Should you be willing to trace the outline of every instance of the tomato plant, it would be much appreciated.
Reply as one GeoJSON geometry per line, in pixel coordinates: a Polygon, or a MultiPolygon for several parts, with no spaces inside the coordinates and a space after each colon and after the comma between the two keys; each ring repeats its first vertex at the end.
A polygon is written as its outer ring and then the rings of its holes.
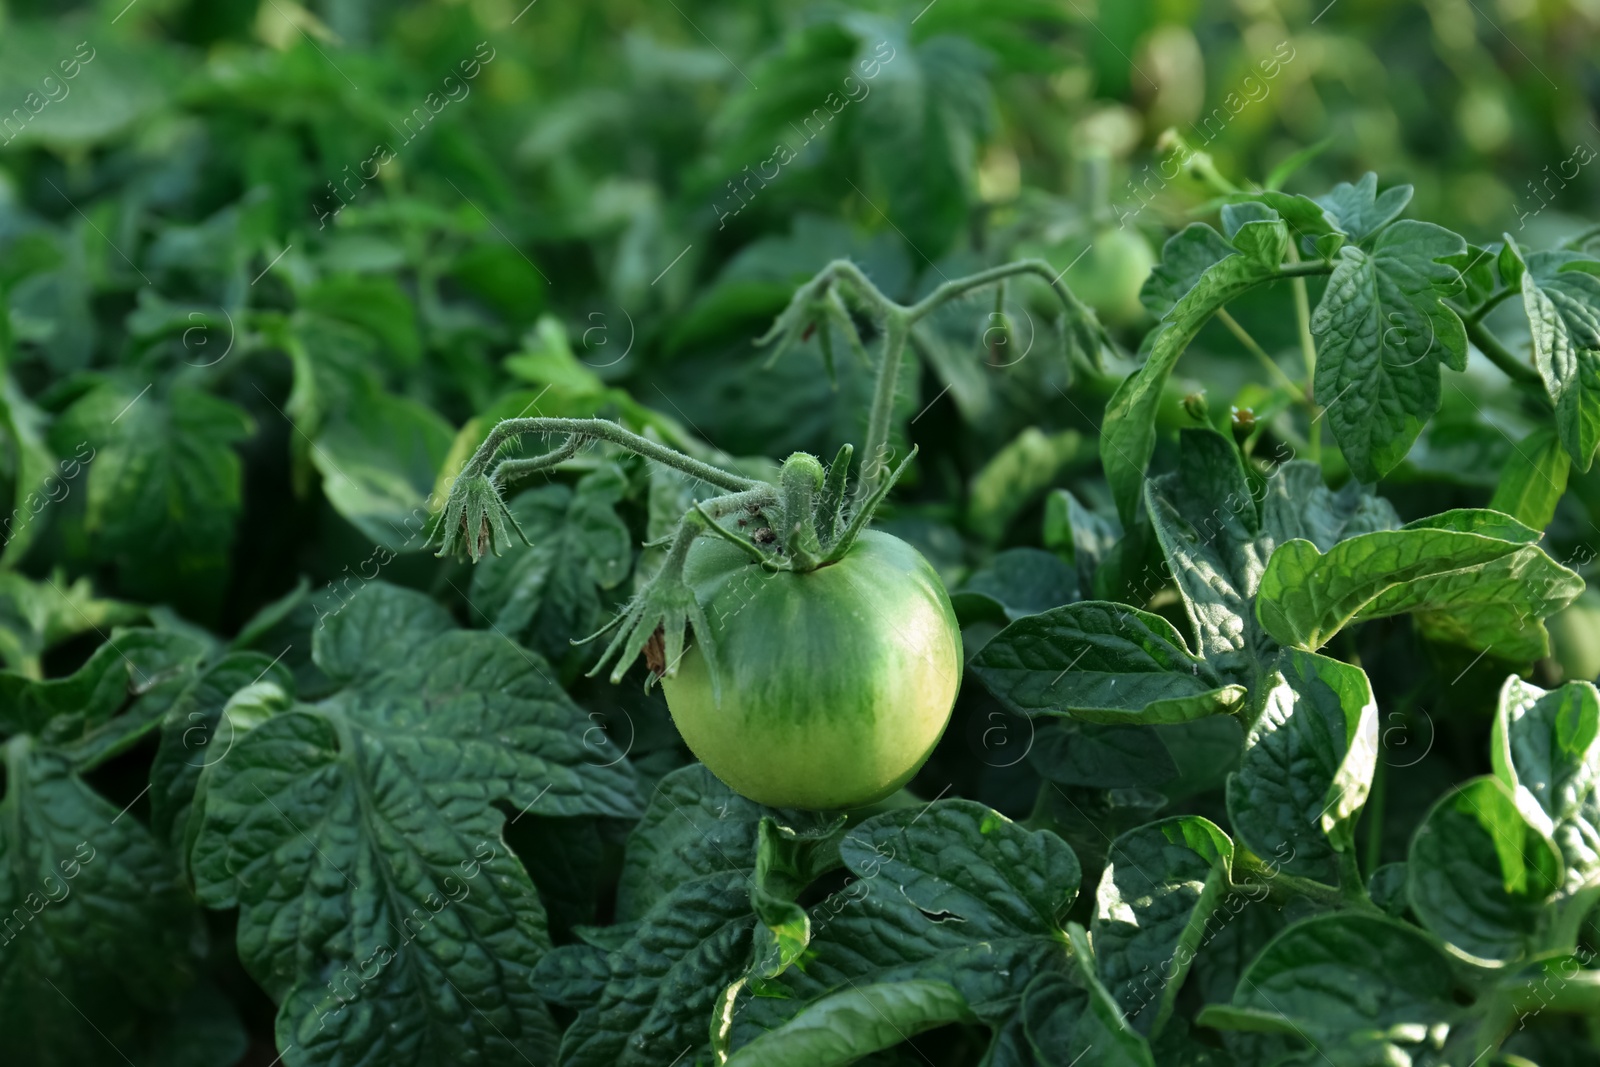
{"type": "Polygon", "coordinates": [[[563,5],[159,0],[64,6],[13,0],[0,13],[0,1057],[23,1065],[516,1067],[1302,1067],[1546,1067],[1593,1062],[1600,1047],[1600,612],[1588,584],[1600,535],[1600,242],[1583,86],[1594,13],[1570,6],[1345,5],[1046,5],[1035,1],[563,5]]]}

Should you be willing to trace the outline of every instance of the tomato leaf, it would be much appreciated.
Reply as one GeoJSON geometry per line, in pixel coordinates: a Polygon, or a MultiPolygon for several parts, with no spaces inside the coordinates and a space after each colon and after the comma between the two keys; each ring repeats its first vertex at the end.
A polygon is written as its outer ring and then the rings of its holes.
{"type": "Polygon", "coordinates": [[[1188,430],[1183,433],[1179,466],[1175,472],[1150,480],[1145,491],[1147,510],[1195,631],[1197,651],[1228,677],[1241,680],[1251,673],[1251,657],[1269,662],[1275,648],[1255,624],[1250,603],[1261,577],[1264,556],[1271,550],[1262,540],[1258,505],[1234,445],[1212,430],[1188,430]]]}
{"type": "Polygon", "coordinates": [[[1345,246],[1310,323],[1319,345],[1313,389],[1354,475],[1363,482],[1374,482],[1398,465],[1440,403],[1440,366],[1464,371],[1468,345],[1461,320],[1441,300],[1461,290],[1459,272],[1439,260],[1465,251],[1463,238],[1430,223],[1407,220],[1386,227],[1376,238],[1370,251],[1345,246]]]}
{"type": "Polygon", "coordinates": [[[962,586],[951,593],[952,603],[959,616],[988,612],[1010,622],[1080,599],[1077,571],[1053,553],[1033,548],[1019,547],[1002,550],[984,567],[973,573],[962,586]]]}
{"type": "Polygon", "coordinates": [[[376,545],[392,553],[421,551],[425,547],[434,479],[454,439],[450,425],[428,407],[409,399],[374,391],[325,423],[309,455],[321,475],[323,492],[335,509],[376,545]]]}
{"type": "Polygon", "coordinates": [[[1030,763],[1043,779],[1063,785],[1109,789],[1159,785],[1177,776],[1178,768],[1161,732],[1148,727],[1100,724],[1067,720],[1039,729],[1028,752],[1030,763]]]}
{"type": "Polygon", "coordinates": [[[21,735],[5,744],[6,793],[0,804],[0,913],[6,917],[0,945],[0,1023],[15,1048],[40,1050],[30,1061],[52,1066],[105,1061],[107,1044],[131,1046],[138,1018],[171,1005],[179,991],[192,980],[191,944],[202,934],[191,898],[170,858],[140,822],[94,791],[75,773],[71,759],[21,735]],[[84,1026],[77,1004],[94,1005],[96,1027],[84,1026]]]}
{"type": "Polygon", "coordinates": [[[1548,640],[1542,620],[1581,593],[1581,580],[1532,544],[1539,535],[1499,512],[1463,510],[1419,521],[1398,530],[1372,532],[1344,540],[1323,554],[1308,541],[1294,540],[1277,547],[1263,574],[1255,612],[1265,630],[1280,641],[1309,651],[1320,647],[1351,622],[1417,612],[1425,633],[1474,647],[1497,648],[1503,658],[1514,660],[1542,656],[1548,640]]]}
{"type": "Polygon", "coordinates": [[[185,675],[182,687],[167,706],[162,718],[160,743],[151,768],[151,830],[174,847],[180,867],[187,868],[187,849],[183,847],[194,793],[204,768],[227,757],[238,738],[224,716],[224,708],[237,691],[264,680],[292,691],[290,671],[260,652],[237,652],[185,675]]]}
{"type": "Polygon", "coordinates": [[[41,583],[14,571],[0,572],[0,659],[11,669],[37,678],[42,672],[42,654],[67,639],[91,631],[100,631],[141,620],[147,613],[140,606],[123,601],[95,596],[89,579],[85,576],[71,582],[59,569],[41,583]]]}
{"type": "MultiPolygon", "coordinates": [[[[1207,224],[1195,222],[1168,238],[1163,246],[1160,261],[1152,270],[1140,291],[1141,302],[1157,318],[1164,319],[1210,268],[1237,251],[1228,239],[1207,224]]],[[[1224,215],[1224,225],[1232,215],[1224,215]]]]}
{"type": "MultiPolygon", "coordinates": [[[[1155,447],[1155,414],[1163,389],[1180,355],[1218,308],[1277,273],[1256,258],[1232,251],[1202,268],[1188,289],[1172,304],[1147,342],[1149,349],[1145,364],[1121,383],[1108,403],[1101,431],[1100,454],[1123,526],[1133,526],[1147,465],[1155,447]]],[[[1182,258],[1157,294],[1172,293],[1208,255],[1221,249],[1212,238],[1202,234],[1184,239],[1178,247],[1182,258]]],[[[1165,296],[1152,294],[1158,305],[1165,296]]]]}
{"type": "Polygon", "coordinates": [[[1463,783],[1437,802],[1422,821],[1413,840],[1407,860],[1410,904],[1425,927],[1468,956],[1485,961],[1510,961],[1538,948],[1546,904],[1560,889],[1564,876],[1562,855],[1552,840],[1524,817],[1511,790],[1499,779],[1486,776],[1463,783]]]}
{"type": "Polygon", "coordinates": [[[0,441],[6,441],[14,464],[11,480],[14,488],[8,513],[0,517],[4,540],[0,561],[15,565],[44,528],[40,515],[50,502],[59,500],[72,491],[72,483],[81,472],[84,443],[74,444],[75,458],[64,458],[58,466],[46,442],[46,418],[21,391],[8,374],[0,376],[0,441]]]}
{"type": "Polygon", "coordinates": [[[1556,411],[1556,427],[1567,450],[1580,471],[1588,471],[1600,438],[1600,278],[1593,272],[1600,267],[1590,257],[1575,252],[1553,251],[1529,254],[1522,282],[1523,301],[1530,328],[1535,363],[1556,411]]]}
{"type": "Polygon", "coordinates": [[[1146,1035],[1158,1034],[1173,1010],[1175,999],[1198,949],[1214,934],[1210,921],[1232,888],[1233,843],[1221,829],[1199,816],[1175,816],[1123,833],[1113,842],[1097,892],[1092,928],[1096,971],[1134,1027],[1146,1035]]]}
{"type": "Polygon", "coordinates": [[[589,720],[552,681],[539,658],[496,635],[451,630],[413,648],[360,636],[387,629],[404,597],[375,584],[341,613],[341,631],[318,630],[313,655],[330,675],[346,674],[353,650],[370,648],[377,659],[330,699],[278,713],[253,728],[203,774],[204,814],[192,859],[197,892],[211,907],[238,905],[240,956],[258,982],[280,1002],[277,1039],[303,1063],[329,1063],[360,1054],[385,1059],[402,1053],[420,1063],[454,1063],[464,1054],[550,1056],[556,1045],[555,1025],[527,982],[549,944],[544,911],[531,881],[500,836],[505,817],[485,800],[557,815],[631,816],[638,808],[630,767],[591,764],[580,738],[589,720]]]}
{"type": "MultiPolygon", "coordinates": [[[[1088,972],[1080,979],[1087,988],[1081,988],[1057,973],[1044,973],[1035,978],[1025,991],[1022,1012],[1025,1038],[1038,1065],[1067,1065],[1093,1051],[1096,1062],[1116,1067],[1155,1067],[1146,1042],[1132,1029],[1105,988],[1088,972]]],[[[1074,951],[1087,951],[1087,939],[1074,939],[1074,951]]]]}
{"type": "Polygon", "coordinates": [[[1577,890],[1600,876],[1600,707],[1600,695],[1592,683],[1575,681],[1548,692],[1510,675],[1500,692],[1490,749],[1496,776],[1513,791],[1517,806],[1531,824],[1557,841],[1566,865],[1568,891],[1577,890]]]}
{"type": "Polygon", "coordinates": [[[348,601],[341,600],[338,610],[320,615],[313,636],[316,663],[328,677],[340,682],[360,681],[405,662],[416,660],[435,639],[456,629],[455,623],[446,610],[425,594],[380,582],[372,582],[359,587],[348,601]]]}
{"type": "Polygon", "coordinates": [[[1199,1024],[1222,1029],[1285,1034],[1327,1055],[1340,1055],[1348,1062],[1398,1062],[1399,1056],[1420,1054],[1437,1025],[1456,1023],[1460,1011],[1453,1002],[1455,979],[1449,961],[1429,936],[1407,924],[1369,914],[1343,912],[1310,917],[1284,930],[1262,952],[1243,975],[1230,1005],[1209,1005],[1199,1013],[1199,1024]]]}
{"type": "Polygon", "coordinates": [[[946,982],[955,987],[977,1018],[998,1025],[1018,1011],[1026,985],[1037,974],[1063,966],[1061,920],[1077,893],[1080,869],[1073,851],[1051,832],[1026,830],[983,805],[967,800],[945,800],[872,817],[846,833],[840,843],[841,858],[855,879],[811,909],[813,937],[806,965],[788,970],[778,980],[786,997],[740,995],[734,1006],[734,1048],[784,1024],[808,1003],[830,993],[874,983],[913,980],[946,982]]]}
{"type": "MultiPolygon", "coordinates": [[[[606,980],[597,997],[584,1002],[582,1011],[562,1038],[558,1063],[566,1067],[650,1067],[704,1049],[710,1040],[708,1023],[725,987],[740,977],[749,966],[756,920],[749,901],[749,870],[726,870],[677,884],[657,900],[621,945],[605,955],[606,980]]],[[[571,996],[574,955],[595,962],[588,947],[559,948],[534,974],[536,988],[555,980],[560,967],[564,990],[571,996]]]]}
{"type": "Polygon", "coordinates": [[[1378,176],[1369,170],[1357,183],[1340,182],[1328,193],[1315,199],[1338,228],[1355,243],[1362,242],[1398,217],[1412,198],[1414,188],[1409,185],[1393,186],[1380,195],[1376,193],[1378,176]]]}
{"type": "Polygon", "coordinates": [[[1514,445],[1503,467],[1489,507],[1512,516],[1531,528],[1542,530],[1549,526],[1566,486],[1571,460],[1557,432],[1549,428],[1539,428],[1514,445]]]}
{"type": "Polygon", "coordinates": [[[921,980],[909,980],[857,986],[819,998],[783,1026],[763,1034],[728,1058],[727,1067],[843,1067],[874,1051],[890,1048],[927,1029],[973,1019],[964,999],[949,983],[921,980]]]}
{"type": "Polygon", "coordinates": [[[1265,692],[1258,695],[1262,708],[1246,737],[1246,749],[1239,770],[1229,777],[1226,794],[1229,818],[1237,834],[1258,856],[1270,857],[1288,872],[1332,882],[1337,875],[1336,854],[1354,849],[1354,828],[1370,787],[1377,754],[1377,709],[1368,679],[1360,668],[1309,653],[1285,650],[1265,692]]]}
{"type": "Polygon", "coordinates": [[[232,446],[254,432],[251,419],[234,404],[188,387],[174,387],[167,395],[144,393],[138,385],[104,380],[81,397],[59,417],[49,436],[58,454],[71,454],[85,441],[95,450],[85,465],[87,481],[80,533],[69,533],[69,542],[83,537],[82,550],[94,561],[116,567],[122,594],[157,601],[176,596],[202,611],[215,611],[228,573],[236,520],[241,506],[242,465],[232,446]]]}
{"type": "Polygon", "coordinates": [[[1177,723],[1234,710],[1244,699],[1244,688],[1218,677],[1208,661],[1190,654],[1180,634],[1164,618],[1121,604],[1087,600],[1023,618],[1009,625],[970,660],[970,669],[1005,706],[1021,714],[1058,714],[1102,723],[1177,723]]]}

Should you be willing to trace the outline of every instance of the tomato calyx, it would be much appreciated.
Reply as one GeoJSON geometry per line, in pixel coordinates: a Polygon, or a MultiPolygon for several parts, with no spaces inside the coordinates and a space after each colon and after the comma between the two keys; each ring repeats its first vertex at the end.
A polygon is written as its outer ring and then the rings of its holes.
{"type": "Polygon", "coordinates": [[[708,531],[744,549],[753,561],[772,571],[808,572],[841,560],[853,546],[879,506],[917,452],[916,447],[852,512],[846,490],[853,446],[846,443],[826,470],[816,456],[798,451],[786,459],[780,470],[774,507],[760,511],[770,522],[749,538],[719,522],[698,504],[694,505],[708,531]]]}

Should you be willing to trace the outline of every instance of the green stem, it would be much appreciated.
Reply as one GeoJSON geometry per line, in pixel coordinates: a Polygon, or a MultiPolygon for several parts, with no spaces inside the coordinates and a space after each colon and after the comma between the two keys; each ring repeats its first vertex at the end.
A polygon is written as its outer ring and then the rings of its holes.
{"type": "Polygon", "coordinates": [[[729,473],[627,430],[607,420],[540,417],[506,419],[497,424],[463,467],[460,477],[474,477],[483,474],[501,445],[526,433],[551,433],[566,434],[571,438],[562,448],[573,447],[573,441],[602,440],[615,444],[647,459],[655,461],[730,492],[740,492],[759,487],[764,483],[729,473]]]}
{"type": "Polygon", "coordinates": [[[1060,272],[1055,271],[1049,263],[1041,259],[1025,259],[993,267],[966,277],[943,283],[921,300],[904,310],[908,313],[910,321],[914,322],[931,313],[943,304],[970,291],[1008,278],[1030,273],[1040,276],[1050,284],[1052,290],[1070,313],[1082,306],[1060,281],[1060,272]]]}
{"type": "Polygon", "coordinates": [[[581,438],[572,435],[558,448],[538,457],[519,458],[503,460],[496,465],[491,475],[491,481],[498,486],[502,486],[513,480],[556,466],[575,455],[584,443],[581,438]]]}
{"type": "Polygon", "coordinates": [[[833,261],[809,284],[815,293],[826,289],[835,279],[845,279],[850,282],[852,292],[866,301],[872,310],[882,317],[901,307],[881,292],[860,270],[853,262],[843,259],[833,261]]]}
{"type": "Polygon", "coordinates": [[[1281,900],[1303,897],[1326,907],[1338,907],[1348,902],[1340,890],[1320,882],[1284,873],[1274,865],[1267,864],[1258,857],[1242,849],[1238,849],[1235,854],[1233,869],[1235,875],[1243,874],[1245,879],[1237,879],[1240,885],[1255,884],[1266,888],[1271,896],[1281,900]]]}
{"type": "Polygon", "coordinates": [[[889,438],[900,365],[910,328],[911,316],[905,309],[895,306],[886,314],[885,337],[870,412],[861,476],[857,486],[858,499],[869,499],[885,473],[889,438]]]}
{"type": "MultiPolygon", "coordinates": [[[[1299,273],[1299,269],[1305,265],[1300,262],[1298,250],[1292,240],[1287,249],[1289,264],[1284,269],[1295,268],[1297,273],[1290,274],[1297,326],[1306,374],[1304,392],[1308,399],[1314,398],[1314,385],[1317,362],[1315,340],[1310,327],[1310,313],[1308,289],[1305,278],[1310,272],[1299,273]]],[[[1308,459],[1321,465],[1321,424],[1319,418],[1310,425],[1308,437],[1308,459]]]]}
{"type": "MultiPolygon", "coordinates": [[[[1306,261],[1298,261],[1298,255],[1291,247],[1291,262],[1280,264],[1274,277],[1279,278],[1302,278],[1330,274],[1333,269],[1333,263],[1327,260],[1317,259],[1306,261]]],[[[1306,314],[1306,329],[1309,334],[1309,309],[1306,314]]],[[[1313,349],[1312,359],[1314,365],[1315,357],[1313,349]]]]}
{"type": "Polygon", "coordinates": [[[1386,763],[1380,760],[1376,764],[1365,810],[1367,818],[1367,833],[1365,857],[1366,868],[1370,871],[1376,870],[1381,864],[1382,856],[1384,807],[1386,796],[1386,763]]]}
{"type": "Polygon", "coordinates": [[[1488,312],[1492,310],[1506,299],[1520,291],[1521,290],[1501,289],[1490,296],[1478,307],[1469,314],[1463,317],[1463,321],[1469,325],[1481,322],[1488,312]]]}
{"type": "Polygon", "coordinates": [[[1276,363],[1270,356],[1240,324],[1223,307],[1216,310],[1216,316],[1223,324],[1281,385],[1285,387],[1299,403],[1308,403],[1308,399],[1303,391],[1276,363]]]}
{"type": "Polygon", "coordinates": [[[1521,1012],[1534,1012],[1548,1009],[1555,1012],[1590,1014],[1600,1010],[1600,972],[1575,968],[1569,976],[1558,972],[1542,977],[1530,976],[1507,986],[1504,991],[1514,1010],[1521,1012]]]}
{"type": "Polygon", "coordinates": [[[1337,857],[1341,894],[1346,904],[1372,906],[1352,843],[1351,847],[1336,853],[1337,857]]]}
{"type": "Polygon", "coordinates": [[[1493,364],[1514,381],[1542,387],[1543,381],[1538,372],[1520,360],[1477,320],[1470,319],[1465,322],[1467,337],[1493,364]]]}

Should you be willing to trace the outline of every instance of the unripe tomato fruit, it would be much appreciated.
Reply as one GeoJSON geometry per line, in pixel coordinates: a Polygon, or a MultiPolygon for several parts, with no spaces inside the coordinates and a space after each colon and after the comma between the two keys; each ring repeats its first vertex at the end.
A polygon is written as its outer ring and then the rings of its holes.
{"type": "Polygon", "coordinates": [[[949,721],[963,669],[959,628],[946,591],[930,564],[909,544],[889,534],[868,530],[841,560],[809,572],[767,571],[727,541],[705,536],[690,549],[684,575],[705,611],[717,650],[721,687],[719,704],[705,660],[693,642],[662,686],[675,723],[692,752],[726,785],[748,798],[770,806],[834,811],[874,803],[901,788],[927,760],[949,721]]]}
{"type": "Polygon", "coordinates": [[[1131,227],[1107,227],[1096,232],[1090,241],[1078,236],[1053,245],[1030,244],[1018,248],[1019,253],[1040,256],[1065,273],[1062,280],[1080,300],[1092,307],[1102,322],[1115,327],[1130,327],[1143,321],[1148,314],[1140,300],[1140,290],[1159,259],[1141,234],[1131,227]]]}

